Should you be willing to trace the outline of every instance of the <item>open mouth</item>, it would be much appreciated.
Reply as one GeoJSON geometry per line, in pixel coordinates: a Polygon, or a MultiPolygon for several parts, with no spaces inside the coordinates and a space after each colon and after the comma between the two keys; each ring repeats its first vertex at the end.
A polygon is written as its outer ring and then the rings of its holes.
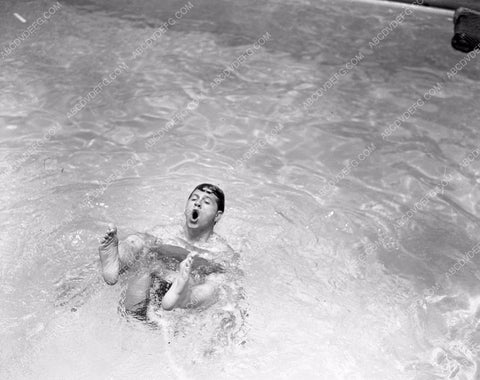
{"type": "Polygon", "coordinates": [[[192,213],[192,220],[195,221],[198,219],[199,215],[199,214],[198,210],[193,210],[192,213]]]}

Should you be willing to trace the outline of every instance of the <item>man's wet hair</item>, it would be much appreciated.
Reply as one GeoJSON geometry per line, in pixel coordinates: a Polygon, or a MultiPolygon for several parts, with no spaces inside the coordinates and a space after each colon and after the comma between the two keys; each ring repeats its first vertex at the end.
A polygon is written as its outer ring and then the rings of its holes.
{"type": "Polygon", "coordinates": [[[224,212],[225,198],[224,193],[218,186],[211,184],[207,183],[203,183],[199,185],[195,187],[195,188],[189,196],[188,200],[196,190],[199,190],[204,192],[211,193],[215,195],[217,199],[217,207],[219,211],[224,212]]]}

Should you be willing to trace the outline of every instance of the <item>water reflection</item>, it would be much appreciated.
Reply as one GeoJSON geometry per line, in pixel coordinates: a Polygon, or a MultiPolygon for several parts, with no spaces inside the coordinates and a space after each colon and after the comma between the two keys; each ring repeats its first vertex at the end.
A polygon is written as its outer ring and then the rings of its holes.
{"type": "MultiPolygon", "coordinates": [[[[0,154],[7,165],[22,162],[1,179],[1,296],[8,307],[2,309],[2,336],[10,349],[1,353],[2,371],[21,378],[23,371],[12,363],[25,362],[24,378],[61,373],[65,378],[138,375],[208,377],[213,373],[233,378],[299,377],[319,373],[325,378],[365,378],[394,379],[475,376],[477,359],[478,257],[448,279],[444,275],[476,242],[478,160],[459,165],[478,145],[478,132],[473,122],[479,114],[471,101],[479,96],[474,80],[478,66],[474,61],[385,141],[380,134],[429,88],[439,81],[461,56],[449,48],[450,19],[418,11],[305,112],[303,102],[372,39],[397,14],[384,6],[322,2],[315,3],[195,2],[192,10],[139,57],[131,55],[144,40],[179,8],[179,2],[64,1],[63,12],[3,64],[0,121],[0,154]],[[208,334],[202,335],[203,320],[188,316],[191,329],[170,349],[165,337],[142,326],[133,327],[116,313],[121,288],[107,288],[98,282],[96,239],[106,221],[115,221],[125,233],[179,221],[187,189],[207,180],[220,185],[227,194],[227,210],[219,230],[241,254],[249,313],[247,342],[212,360],[203,356],[208,334]],[[267,31],[273,38],[214,89],[208,85],[238,56],[267,31]],[[67,118],[68,111],[123,61],[130,67],[73,117],[67,118]],[[399,228],[395,222],[441,182],[447,172],[451,179],[444,190],[432,196],[399,228]],[[145,144],[202,93],[206,96],[148,149],[145,144]],[[336,176],[371,143],[376,149],[343,177],[336,176]],[[38,145],[51,127],[59,127],[51,141],[38,145]],[[278,125],[283,127],[274,138],[265,138],[278,125]],[[36,147],[28,157],[22,156],[34,143],[36,147]],[[121,170],[128,159],[137,163],[121,170]],[[69,365],[58,365],[60,357],[69,365]]],[[[16,11],[30,21],[48,2],[18,2],[16,11]]],[[[6,12],[0,24],[6,42],[24,27],[13,23],[6,12]]]]}

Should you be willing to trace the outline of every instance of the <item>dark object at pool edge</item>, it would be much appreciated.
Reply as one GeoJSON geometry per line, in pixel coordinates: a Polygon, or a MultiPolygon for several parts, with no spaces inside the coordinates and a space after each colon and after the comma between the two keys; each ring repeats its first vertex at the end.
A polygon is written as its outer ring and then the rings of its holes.
{"type": "Polygon", "coordinates": [[[467,8],[458,8],[455,12],[453,22],[454,20],[454,35],[451,41],[452,47],[457,50],[468,53],[479,47],[480,43],[480,13],[467,8]]]}
{"type": "Polygon", "coordinates": [[[420,3],[420,1],[410,0],[382,0],[389,2],[397,2],[409,4],[413,4],[421,6],[440,8],[454,10],[458,8],[463,7],[471,9],[480,11],[480,2],[477,0],[424,0],[420,3]]]}

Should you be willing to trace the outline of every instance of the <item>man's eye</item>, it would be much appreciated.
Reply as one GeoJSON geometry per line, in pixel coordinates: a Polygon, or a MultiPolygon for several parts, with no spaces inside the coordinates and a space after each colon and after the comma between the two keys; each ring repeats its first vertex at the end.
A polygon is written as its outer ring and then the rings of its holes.
{"type": "Polygon", "coordinates": [[[210,201],[209,200],[205,200],[206,205],[207,204],[210,204],[210,201]]]}

